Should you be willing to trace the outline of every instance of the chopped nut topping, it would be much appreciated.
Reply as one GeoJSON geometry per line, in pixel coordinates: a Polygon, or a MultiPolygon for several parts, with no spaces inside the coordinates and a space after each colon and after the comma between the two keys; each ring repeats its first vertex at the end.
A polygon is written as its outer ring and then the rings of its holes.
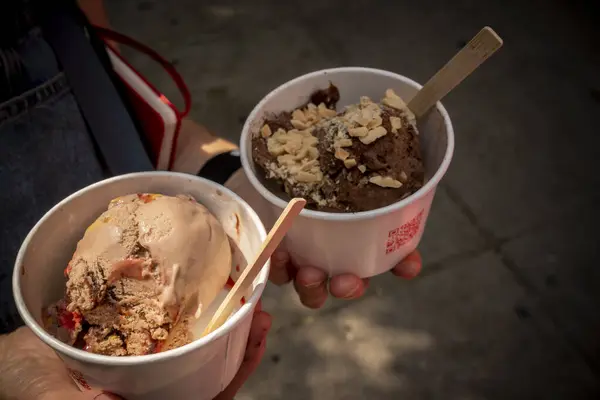
{"type": "Polygon", "coordinates": [[[361,173],[365,173],[367,169],[366,166],[362,165],[359,165],[358,168],[361,173]]]}
{"type": "Polygon", "coordinates": [[[262,137],[267,138],[271,136],[272,134],[271,128],[270,128],[268,124],[265,124],[261,129],[261,133],[262,137]]]}
{"type": "Polygon", "coordinates": [[[374,103],[367,97],[363,96],[361,99],[360,104],[348,106],[346,112],[342,117],[347,128],[349,136],[359,137],[363,137],[367,136],[369,130],[379,127],[383,123],[381,115],[382,110],[378,104],[374,103]]]}
{"type": "Polygon", "coordinates": [[[337,112],[326,107],[324,103],[320,103],[318,107],[318,113],[321,117],[325,118],[329,118],[333,117],[337,115],[337,112]]]}
{"type": "Polygon", "coordinates": [[[313,124],[317,122],[320,118],[320,117],[317,111],[317,107],[314,104],[310,103],[310,105],[309,103],[304,111],[304,114],[307,121],[313,124]]]}
{"type": "Polygon", "coordinates": [[[317,106],[315,104],[311,103],[310,102],[307,106],[307,112],[312,113],[317,113],[317,106]]]}
{"type": "Polygon", "coordinates": [[[319,157],[319,153],[317,148],[315,147],[312,147],[308,148],[307,158],[312,159],[310,160],[315,160],[319,157]]]}
{"type": "Polygon", "coordinates": [[[298,171],[295,177],[298,182],[308,183],[317,182],[321,180],[322,178],[322,174],[320,171],[318,174],[304,171],[298,171]]]}
{"type": "Polygon", "coordinates": [[[345,167],[349,169],[357,165],[357,161],[354,159],[348,159],[350,158],[346,159],[345,158],[344,163],[345,167]]]}
{"type": "Polygon", "coordinates": [[[396,109],[403,111],[406,115],[409,121],[413,124],[416,122],[416,118],[414,114],[407,106],[400,96],[399,96],[391,89],[386,90],[384,99],[381,100],[383,104],[396,109]]]}
{"type": "Polygon", "coordinates": [[[273,156],[277,156],[283,154],[285,150],[283,146],[287,142],[288,138],[285,136],[286,132],[280,128],[270,137],[268,138],[267,142],[267,146],[268,150],[273,156]]]}
{"type": "Polygon", "coordinates": [[[374,176],[369,179],[369,182],[385,188],[398,188],[402,186],[402,184],[400,181],[396,180],[391,177],[387,176],[386,177],[380,176],[374,176]]]}
{"type": "Polygon", "coordinates": [[[309,103],[303,108],[295,109],[292,113],[290,122],[294,128],[301,130],[307,129],[313,126],[323,119],[328,118],[335,117],[337,113],[333,110],[329,109],[322,103],[317,107],[314,103],[309,103]]]}
{"type": "Polygon", "coordinates": [[[360,127],[356,128],[352,128],[348,129],[348,133],[350,136],[357,137],[364,137],[368,135],[369,129],[366,127],[360,127]]]}
{"type": "Polygon", "coordinates": [[[382,101],[383,103],[384,104],[402,111],[406,109],[407,108],[406,104],[402,99],[402,98],[395,93],[392,89],[387,89],[385,93],[385,96],[382,101]]]}
{"type": "Polygon", "coordinates": [[[302,165],[301,170],[308,171],[310,171],[313,167],[318,166],[318,160],[314,159],[316,160],[311,160],[302,165]]]}
{"type": "Polygon", "coordinates": [[[402,99],[398,97],[386,97],[382,100],[383,104],[399,110],[404,110],[406,107],[406,105],[402,99]]]}
{"type": "Polygon", "coordinates": [[[391,116],[393,117],[390,117],[390,122],[392,130],[393,133],[397,133],[400,128],[401,130],[402,126],[402,122],[401,118],[395,117],[391,116]]]}
{"type": "Polygon", "coordinates": [[[299,120],[292,119],[290,122],[291,122],[292,126],[294,126],[294,128],[301,130],[307,129],[309,126],[308,124],[299,120]]]}
{"type": "Polygon", "coordinates": [[[370,122],[374,117],[375,116],[373,110],[370,108],[366,108],[366,107],[362,109],[361,114],[362,118],[370,122]]]}
{"type": "Polygon", "coordinates": [[[342,160],[342,161],[347,159],[350,155],[347,151],[341,148],[337,148],[334,155],[337,159],[342,160]]]}
{"type": "Polygon", "coordinates": [[[342,123],[348,131],[348,129],[353,129],[354,127],[354,126],[353,122],[350,121],[345,118],[342,119],[342,123]]]}
{"type": "Polygon", "coordinates": [[[284,165],[293,165],[295,160],[295,156],[292,154],[284,154],[276,157],[279,164],[284,165]]]}
{"type": "Polygon", "coordinates": [[[307,120],[307,118],[303,111],[301,109],[297,109],[292,112],[292,120],[297,120],[302,122],[306,122],[307,120]]]}
{"type": "Polygon", "coordinates": [[[363,116],[356,116],[353,118],[354,122],[355,122],[361,126],[365,127],[369,124],[370,120],[370,118],[366,118],[363,116]]]}
{"type": "Polygon", "coordinates": [[[387,130],[384,127],[380,126],[379,127],[369,130],[367,136],[363,137],[360,138],[360,141],[365,144],[369,144],[375,141],[381,137],[387,134],[387,130]]]}
{"type": "Polygon", "coordinates": [[[374,116],[371,120],[367,125],[368,128],[371,129],[381,126],[383,121],[382,122],[382,118],[379,116],[374,116]]]}
{"type": "Polygon", "coordinates": [[[267,139],[267,147],[270,154],[277,157],[278,166],[273,164],[271,167],[273,173],[280,178],[285,179],[291,179],[299,182],[306,183],[319,182],[324,177],[317,161],[319,153],[316,147],[318,140],[311,133],[312,128],[301,130],[293,129],[287,132],[282,129],[278,129],[272,136],[267,139]]]}
{"type": "Polygon", "coordinates": [[[352,146],[352,140],[347,138],[342,138],[344,139],[338,139],[334,141],[334,147],[348,147],[352,146]]]}

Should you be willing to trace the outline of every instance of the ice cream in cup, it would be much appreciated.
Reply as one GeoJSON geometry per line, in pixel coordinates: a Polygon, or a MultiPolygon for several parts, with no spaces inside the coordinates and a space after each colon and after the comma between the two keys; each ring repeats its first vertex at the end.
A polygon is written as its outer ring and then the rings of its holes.
{"type": "Polygon", "coordinates": [[[447,112],[440,102],[418,121],[405,104],[422,86],[410,79],[388,71],[358,67],[345,67],[318,71],[301,76],[278,87],[261,100],[246,120],[241,137],[241,157],[244,170],[252,186],[269,204],[273,217],[280,214],[290,196],[303,197],[309,202],[287,234],[285,245],[295,265],[321,267],[331,275],[352,273],[362,277],[369,277],[389,270],[416,248],[422,236],[437,186],[450,164],[454,146],[453,128],[447,112]]]}
{"type": "Polygon", "coordinates": [[[268,279],[269,263],[265,265],[239,307],[222,326],[206,336],[201,335],[210,318],[246,265],[257,253],[266,237],[265,229],[256,213],[239,197],[224,187],[204,179],[184,174],[165,172],[146,172],[120,176],[96,183],[71,195],[52,208],[31,230],[18,253],[13,278],[13,290],[19,312],[26,324],[43,341],[57,352],[82,391],[106,390],[131,400],[186,399],[211,400],[231,382],[243,359],[253,312],[268,279]]]}

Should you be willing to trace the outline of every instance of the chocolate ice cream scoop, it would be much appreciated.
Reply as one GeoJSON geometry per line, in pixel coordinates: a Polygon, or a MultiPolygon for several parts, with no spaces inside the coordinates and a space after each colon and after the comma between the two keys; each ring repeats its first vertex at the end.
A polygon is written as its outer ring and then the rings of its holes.
{"type": "MultiPolygon", "coordinates": [[[[68,277],[65,300],[52,311],[69,324],[64,324],[70,332],[70,342],[95,353],[110,355],[143,355],[155,351],[171,332],[176,320],[199,316],[224,286],[231,272],[231,251],[228,239],[222,226],[210,212],[192,198],[184,196],[171,197],[153,194],[135,194],[114,199],[106,211],[86,230],[64,274],[68,277]],[[191,310],[191,315],[181,316],[184,311],[191,310]]],[[[191,341],[189,333],[181,345],[191,341]]]]}
{"type": "Polygon", "coordinates": [[[327,89],[313,94],[310,99],[328,99],[328,103],[316,105],[312,102],[298,109],[272,116],[266,120],[260,132],[254,135],[252,142],[253,159],[264,171],[267,179],[280,183],[289,196],[307,198],[310,207],[323,211],[340,212],[355,212],[371,210],[389,205],[406,197],[418,190],[424,183],[424,171],[415,117],[400,97],[391,90],[387,90],[381,102],[377,103],[366,97],[362,97],[359,103],[348,106],[342,113],[336,113],[335,106],[340,94],[333,85],[327,89]]]}

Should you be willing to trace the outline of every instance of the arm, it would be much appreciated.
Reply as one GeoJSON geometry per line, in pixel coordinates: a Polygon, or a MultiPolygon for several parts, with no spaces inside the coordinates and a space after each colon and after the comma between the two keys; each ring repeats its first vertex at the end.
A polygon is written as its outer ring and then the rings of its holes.
{"type": "Polygon", "coordinates": [[[219,138],[214,135],[205,127],[200,125],[189,119],[183,119],[181,129],[177,143],[176,156],[173,169],[174,171],[187,173],[196,175],[205,164],[209,160],[216,155],[238,149],[237,145],[224,139],[219,138]]]}
{"type": "MultiPolygon", "coordinates": [[[[108,393],[95,390],[84,393],[79,390],[71,378],[61,359],[27,327],[22,327],[7,335],[0,335],[0,399],[73,400],[116,400],[121,398],[108,393]]],[[[241,365],[236,375],[226,389],[213,400],[233,400],[237,392],[258,366],[266,348],[266,338],[271,325],[271,315],[261,310],[260,303],[256,307],[251,325],[246,351],[241,365]]]]}
{"type": "MultiPolygon", "coordinates": [[[[96,25],[104,28],[111,29],[111,26],[105,9],[103,0],[76,0],[80,8],[84,13],[89,21],[92,25],[96,25]]],[[[119,49],[118,43],[113,41],[109,41],[111,46],[118,51],[119,49]]]]}
{"type": "Polygon", "coordinates": [[[69,376],[63,364],[50,348],[43,344],[27,327],[22,327],[9,334],[0,336],[0,399],[42,399],[55,400],[62,399],[85,400],[85,398],[80,392],[69,376]]]}

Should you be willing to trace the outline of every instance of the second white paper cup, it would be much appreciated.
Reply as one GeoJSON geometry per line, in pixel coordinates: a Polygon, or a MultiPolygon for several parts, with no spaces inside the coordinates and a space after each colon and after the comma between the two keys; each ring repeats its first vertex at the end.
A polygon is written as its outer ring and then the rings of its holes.
{"type": "Polygon", "coordinates": [[[48,334],[42,326],[42,309],[60,299],[64,294],[65,284],[62,272],[70,259],[77,243],[87,227],[105,210],[113,198],[132,193],[159,193],[168,195],[189,194],[209,209],[223,225],[226,232],[249,261],[255,256],[266,237],[265,229],[256,213],[235,194],[219,185],[204,179],[185,174],[166,172],[149,172],[125,175],[109,179],[87,187],[68,197],[53,208],[39,221],[26,238],[18,254],[13,277],[13,291],[18,309],[24,321],[40,339],[53,348],[66,364],[82,391],[101,389],[118,394],[129,400],[157,400],[170,399],[211,400],[229,384],[238,370],[243,359],[254,309],[261,296],[268,277],[269,263],[265,266],[253,284],[253,290],[246,303],[219,328],[210,334],[182,347],[162,353],[141,356],[113,357],[88,353],[65,344],[48,334]]]}
{"type": "MultiPolygon", "coordinates": [[[[418,191],[404,200],[379,209],[356,213],[331,213],[304,209],[286,236],[285,245],[296,265],[321,267],[331,275],[350,273],[363,277],[369,277],[388,271],[417,247],[422,235],[438,183],[445,173],[450,163],[454,147],[454,134],[449,115],[440,102],[427,115],[418,121],[418,125],[425,170],[426,184],[418,191]]],[[[358,67],[344,67],[317,71],[297,78],[282,85],[271,92],[256,106],[247,119],[241,135],[241,159],[246,174],[253,187],[271,204],[272,217],[279,215],[287,203],[285,194],[264,179],[264,174],[253,161],[251,140],[253,135],[258,132],[268,117],[283,111],[290,111],[307,103],[312,93],[333,83],[340,90],[339,112],[347,105],[359,102],[360,96],[368,96],[375,101],[381,99],[387,89],[391,88],[406,101],[410,100],[422,86],[406,77],[387,71],[358,67]]]]}

